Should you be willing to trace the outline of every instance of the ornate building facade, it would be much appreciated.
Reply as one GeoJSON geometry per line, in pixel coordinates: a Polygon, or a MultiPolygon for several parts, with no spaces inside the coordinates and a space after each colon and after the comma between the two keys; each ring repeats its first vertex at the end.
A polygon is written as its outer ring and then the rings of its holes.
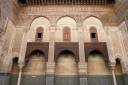
{"type": "Polygon", "coordinates": [[[128,85],[128,0],[0,0],[0,34],[0,85],[128,85]]]}

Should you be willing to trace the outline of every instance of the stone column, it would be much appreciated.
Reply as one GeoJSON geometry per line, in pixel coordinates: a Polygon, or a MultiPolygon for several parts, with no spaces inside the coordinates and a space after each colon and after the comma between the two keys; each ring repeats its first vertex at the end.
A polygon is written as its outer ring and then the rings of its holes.
{"type": "Polygon", "coordinates": [[[78,34],[79,38],[78,36],[79,44],[79,61],[80,59],[79,64],[79,71],[80,81],[80,85],[87,85],[87,63],[85,61],[85,56],[84,45],[84,41],[83,37],[84,39],[83,35],[84,37],[83,32],[84,34],[82,27],[82,23],[79,23],[78,28],[78,34]]]}
{"type": "Polygon", "coordinates": [[[55,33],[55,26],[52,26],[50,30],[50,35],[49,48],[48,59],[47,66],[46,79],[46,85],[54,85],[54,75],[55,69],[54,56],[54,48],[55,44],[54,46],[55,42],[54,44],[55,38],[54,39],[55,33]]]}
{"type": "Polygon", "coordinates": [[[23,33],[21,43],[19,55],[19,73],[18,78],[17,85],[21,85],[22,78],[21,78],[23,70],[23,68],[25,64],[25,57],[27,44],[27,32],[28,32],[27,28],[21,28],[23,29],[23,33]]]}
{"type": "Polygon", "coordinates": [[[22,84],[21,83],[22,70],[24,65],[24,63],[23,62],[19,62],[19,74],[17,84],[18,85],[22,84]]]}
{"type": "Polygon", "coordinates": [[[116,77],[115,72],[115,68],[116,64],[117,63],[114,62],[110,63],[110,67],[112,74],[113,81],[113,85],[117,85],[116,77]]]}
{"type": "Polygon", "coordinates": [[[24,61],[26,52],[27,44],[27,32],[28,32],[27,28],[24,28],[22,39],[20,49],[19,60],[24,61]]]}

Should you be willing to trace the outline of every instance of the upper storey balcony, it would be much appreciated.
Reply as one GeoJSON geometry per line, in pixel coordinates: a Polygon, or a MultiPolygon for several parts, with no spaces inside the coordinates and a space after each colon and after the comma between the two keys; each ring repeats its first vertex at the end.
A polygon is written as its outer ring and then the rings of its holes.
{"type": "Polygon", "coordinates": [[[115,4],[115,0],[18,0],[18,3],[24,5],[111,5],[115,4]]]}

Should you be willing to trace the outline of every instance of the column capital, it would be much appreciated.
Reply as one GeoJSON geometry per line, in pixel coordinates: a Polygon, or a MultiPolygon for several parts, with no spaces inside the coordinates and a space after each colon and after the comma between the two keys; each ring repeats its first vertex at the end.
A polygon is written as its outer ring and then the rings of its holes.
{"type": "Polygon", "coordinates": [[[114,70],[116,66],[116,62],[110,62],[109,65],[111,70],[114,70]]]}
{"type": "Polygon", "coordinates": [[[82,23],[80,22],[78,22],[77,25],[78,27],[82,27],[82,23]]]}
{"type": "Polygon", "coordinates": [[[55,32],[56,28],[55,26],[51,26],[50,28],[50,32],[55,32]]]}
{"type": "Polygon", "coordinates": [[[24,66],[25,64],[23,61],[19,61],[18,63],[20,71],[24,66]]]}
{"type": "Polygon", "coordinates": [[[80,22],[77,23],[77,28],[79,32],[83,32],[83,24],[80,22]]]}

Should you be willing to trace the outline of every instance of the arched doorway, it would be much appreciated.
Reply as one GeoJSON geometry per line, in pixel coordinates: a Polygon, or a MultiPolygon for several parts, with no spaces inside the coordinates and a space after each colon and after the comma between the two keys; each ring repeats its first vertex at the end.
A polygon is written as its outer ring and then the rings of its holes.
{"type": "Polygon", "coordinates": [[[86,67],[88,67],[87,71],[88,75],[88,80],[87,78],[88,82],[88,85],[112,85],[113,84],[112,77],[110,72],[109,67],[107,62],[105,62],[103,54],[99,51],[97,50],[93,50],[95,51],[91,51],[89,56],[88,59],[88,66],[86,67]]]}
{"type": "Polygon", "coordinates": [[[11,80],[11,85],[17,85],[18,76],[19,72],[18,59],[19,61],[18,57],[14,57],[12,60],[12,66],[11,73],[11,77],[10,82],[11,80]]]}
{"type": "Polygon", "coordinates": [[[55,75],[56,73],[55,81],[55,85],[63,85],[61,84],[66,85],[79,85],[78,70],[78,65],[76,61],[75,60],[74,55],[71,51],[67,50],[62,51],[60,54],[59,54],[57,59],[56,66],[55,75]]]}
{"type": "Polygon", "coordinates": [[[44,52],[43,52],[40,50],[35,50],[31,52],[29,59],[26,63],[26,64],[23,70],[23,78],[21,79],[23,79],[21,83],[21,85],[40,85],[44,84],[45,85],[45,81],[46,67],[46,58],[44,52]]]}
{"type": "Polygon", "coordinates": [[[123,80],[123,74],[122,70],[121,61],[118,57],[116,60],[116,63],[115,72],[117,83],[117,85],[124,85],[123,80]]]}

